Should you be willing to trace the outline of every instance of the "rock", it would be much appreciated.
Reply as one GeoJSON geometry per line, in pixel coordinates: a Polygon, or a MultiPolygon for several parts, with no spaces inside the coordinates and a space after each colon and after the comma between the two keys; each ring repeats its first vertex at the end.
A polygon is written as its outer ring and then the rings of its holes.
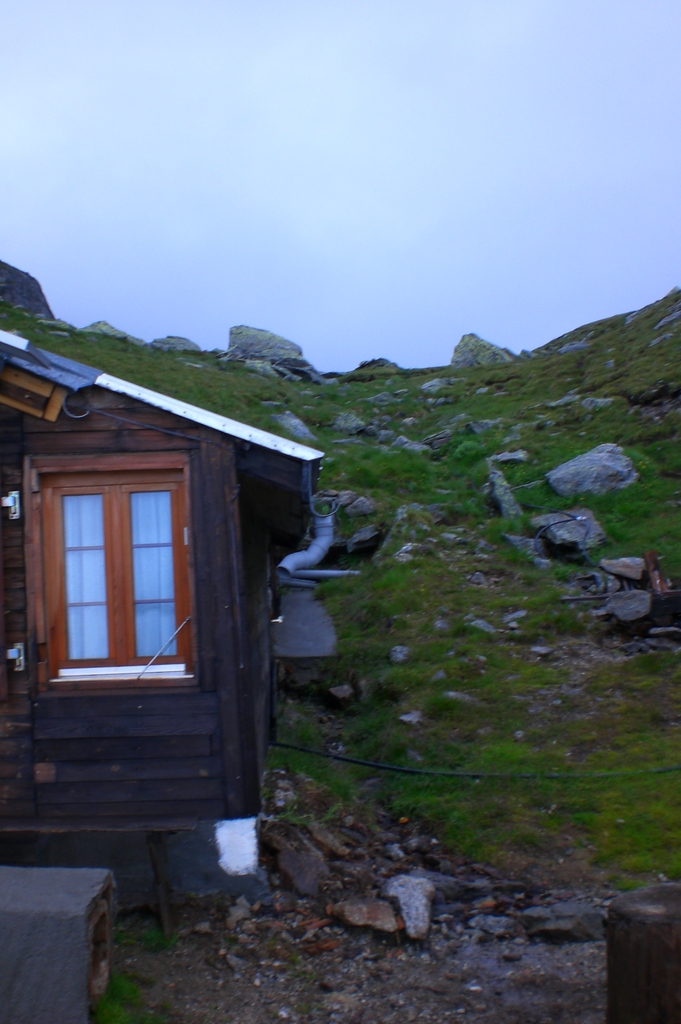
{"type": "Polygon", "coordinates": [[[380,357],[373,359],[362,361],[356,369],[378,368],[385,367],[393,367],[397,368],[398,364],[386,358],[380,357]]]}
{"type": "Polygon", "coordinates": [[[334,833],[327,829],[316,821],[312,821],[308,824],[308,828],[315,841],[320,847],[324,853],[328,855],[333,854],[338,857],[347,857],[350,851],[334,833]]]}
{"type": "Polygon", "coordinates": [[[450,364],[457,367],[468,367],[498,364],[512,361],[515,357],[510,351],[482,339],[476,333],[470,333],[462,336],[454,349],[450,364]]]}
{"type": "Polygon", "coordinates": [[[593,411],[608,407],[613,402],[613,398],[605,398],[585,397],[581,403],[582,407],[588,411],[593,411]]]}
{"type": "Polygon", "coordinates": [[[166,336],[168,337],[156,339],[151,342],[151,348],[167,351],[201,351],[200,345],[186,338],[178,336],[166,336]]]}
{"type": "Polygon", "coordinates": [[[354,533],[347,543],[347,549],[348,553],[371,550],[375,549],[381,541],[382,533],[380,529],[373,525],[369,525],[360,529],[354,533]]]}
{"type": "Polygon", "coordinates": [[[529,936],[557,942],[573,942],[602,940],[605,936],[605,914],[601,909],[574,901],[570,901],[549,906],[531,907],[522,912],[521,920],[529,936]]]}
{"type": "Polygon", "coordinates": [[[372,514],[376,508],[375,502],[369,496],[361,496],[346,507],[346,513],[350,518],[361,517],[372,514]]]}
{"type": "Polygon", "coordinates": [[[496,631],[495,627],[494,627],[484,619],[474,618],[469,623],[469,625],[476,628],[484,631],[493,635],[496,631]]]}
{"type": "Polygon", "coordinates": [[[420,711],[412,711],[399,716],[399,721],[406,723],[404,724],[417,725],[422,722],[423,716],[420,711]]]}
{"type": "Polygon", "coordinates": [[[407,875],[397,875],[388,880],[382,890],[382,895],[397,900],[404,923],[407,936],[412,939],[426,939],[430,926],[432,902],[435,894],[435,885],[429,879],[407,875]]]}
{"type": "Polygon", "coordinates": [[[395,933],[399,928],[396,916],[391,906],[387,901],[378,899],[362,899],[356,898],[343,901],[332,907],[332,914],[344,924],[356,927],[370,927],[376,930],[389,933],[395,933]]]}
{"type": "MultiPolygon", "coordinates": [[[[503,534],[503,539],[516,548],[524,553],[531,558],[537,568],[546,569],[551,568],[551,561],[547,558],[537,552],[535,540],[534,539],[512,534],[503,534]]],[[[539,542],[541,547],[541,538],[539,542]]]]}
{"type": "Polygon", "coordinates": [[[490,585],[487,578],[482,572],[478,571],[471,575],[468,579],[468,581],[471,585],[483,587],[487,588],[490,585]]]}
{"type": "Polygon", "coordinates": [[[230,328],[229,347],[226,355],[228,359],[244,360],[249,359],[264,359],[271,362],[293,358],[301,358],[303,354],[302,349],[296,344],[271,332],[242,325],[230,328]]]}
{"type": "Polygon", "coordinates": [[[24,309],[30,313],[53,320],[54,316],[45,297],[39,282],[29,274],[14,267],[0,260],[0,300],[24,309]]]}
{"type": "Polygon", "coordinates": [[[567,513],[551,513],[543,514],[532,517],[531,523],[534,528],[542,531],[542,536],[557,547],[572,550],[582,550],[586,548],[591,548],[603,543],[606,539],[604,531],[590,510],[586,508],[576,508],[567,513]]]}
{"type": "Polygon", "coordinates": [[[277,866],[284,884],[295,889],[302,896],[316,896],[319,890],[319,886],[329,875],[329,870],[322,857],[307,853],[303,853],[290,849],[285,849],[280,851],[277,857],[277,866]]]}
{"type": "Polygon", "coordinates": [[[357,416],[351,412],[341,412],[335,418],[332,425],[332,429],[340,433],[351,435],[356,434],[364,430],[366,424],[357,416]]]}
{"type": "Polygon", "coordinates": [[[483,914],[479,914],[468,920],[468,927],[485,932],[492,935],[496,938],[501,938],[511,936],[515,931],[515,923],[513,919],[502,915],[483,914]]]}
{"type": "Polygon", "coordinates": [[[447,677],[445,671],[439,668],[430,678],[430,682],[444,681],[447,677]]]}
{"type": "Polygon", "coordinates": [[[513,519],[522,516],[522,509],[514,496],[509,484],[501,470],[496,469],[492,469],[489,474],[489,482],[490,486],[489,495],[489,500],[497,507],[501,514],[502,518],[509,519],[513,519]]]}
{"type": "Polygon", "coordinates": [[[420,386],[420,390],[429,394],[435,393],[445,386],[450,386],[451,380],[447,378],[435,378],[424,383],[420,386]]]}
{"type": "MultiPolygon", "coordinates": [[[[206,934],[211,934],[213,930],[211,922],[208,920],[204,920],[195,924],[192,929],[192,933],[205,935],[206,934]]],[[[249,914],[250,917],[250,911],[249,914]]]]}
{"type": "Polygon", "coordinates": [[[349,705],[354,698],[354,692],[351,686],[344,684],[329,689],[328,694],[338,706],[345,707],[349,705]]]}
{"type": "Polygon", "coordinates": [[[242,905],[234,905],[229,912],[226,921],[226,926],[228,930],[233,930],[242,922],[251,918],[251,912],[249,908],[242,905]]]}
{"type": "Polygon", "coordinates": [[[466,429],[474,434],[479,435],[487,431],[496,427],[501,423],[501,419],[496,419],[494,420],[489,420],[471,421],[466,424],[466,429]]]}
{"type": "Polygon", "coordinates": [[[423,444],[435,451],[436,451],[445,446],[451,439],[453,435],[451,430],[446,428],[423,439],[423,444]]]}
{"type": "Polygon", "coordinates": [[[396,645],[389,651],[389,660],[394,664],[401,664],[407,661],[410,653],[410,648],[402,645],[396,645]]]}
{"type": "Polygon", "coordinates": [[[97,321],[81,329],[82,333],[99,335],[111,337],[126,341],[133,344],[146,347],[146,343],[141,339],[132,336],[116,328],[104,321],[97,321]]]}
{"type": "Polygon", "coordinates": [[[639,590],[623,590],[610,595],[604,609],[606,613],[614,615],[619,621],[630,622],[646,617],[651,612],[652,596],[649,591],[639,590]]]}
{"type": "Polygon", "coordinates": [[[529,455],[527,451],[522,449],[512,451],[504,452],[490,457],[490,461],[494,461],[502,463],[524,462],[528,460],[529,455]]]}
{"type": "Polygon", "coordinates": [[[387,429],[383,429],[378,431],[376,435],[377,442],[381,444],[388,445],[392,443],[396,436],[395,431],[387,429]]]}
{"type": "Polygon", "coordinates": [[[463,703],[477,703],[476,699],[464,692],[452,690],[448,690],[443,694],[446,698],[462,702],[463,703]]]}
{"type": "Polygon", "coordinates": [[[357,500],[358,496],[356,492],[349,490],[342,490],[337,493],[336,499],[340,508],[344,508],[350,505],[357,500]]]}
{"type": "Polygon", "coordinates": [[[641,580],[645,569],[645,563],[643,558],[629,556],[616,559],[601,559],[598,566],[607,572],[615,575],[633,580],[641,580]]]}
{"type": "Polygon", "coordinates": [[[393,557],[397,562],[404,563],[413,560],[414,555],[424,552],[424,546],[416,543],[409,542],[401,547],[398,551],[394,553],[393,557]]]}
{"type": "Polygon", "coordinates": [[[681,641],[681,628],[673,626],[668,626],[666,627],[652,627],[648,632],[648,637],[666,637],[673,640],[681,641]]]}
{"type": "Polygon", "coordinates": [[[450,630],[450,624],[448,620],[440,618],[434,621],[433,627],[436,631],[445,632],[450,630]]]}
{"type": "Polygon", "coordinates": [[[284,429],[295,437],[302,440],[316,440],[316,436],[313,434],[302,420],[289,410],[279,414],[273,414],[272,419],[276,422],[284,429]]]}
{"type": "Polygon", "coordinates": [[[600,495],[610,491],[623,489],[636,481],[638,476],[631,459],[624,455],[621,447],[609,443],[600,445],[588,452],[558,466],[546,474],[546,478],[553,489],[562,497],[587,492],[600,495]]]}
{"type": "Polygon", "coordinates": [[[576,341],[567,343],[557,349],[557,354],[567,354],[574,352],[582,351],[588,349],[590,346],[587,341],[576,341]]]}
{"type": "Polygon", "coordinates": [[[257,373],[262,376],[265,377],[278,380],[280,378],[280,374],[275,370],[271,363],[264,360],[245,360],[244,365],[247,370],[257,373]]]}
{"type": "Polygon", "coordinates": [[[542,645],[535,645],[530,647],[530,651],[536,655],[540,658],[548,657],[554,653],[554,649],[550,647],[542,645]]]}
{"type": "Polygon", "coordinates": [[[403,435],[398,435],[392,443],[391,447],[396,448],[401,448],[405,450],[419,452],[428,450],[428,445],[412,441],[403,435]]]}
{"type": "Polygon", "coordinates": [[[394,397],[391,393],[387,392],[382,392],[367,399],[367,401],[374,404],[383,405],[387,404],[394,401],[394,397]]]}
{"type": "Polygon", "coordinates": [[[385,853],[388,858],[394,861],[400,861],[404,859],[406,855],[401,846],[397,843],[387,843],[384,848],[385,853]]]}
{"type": "Polygon", "coordinates": [[[545,403],[548,408],[553,408],[560,407],[574,403],[579,402],[581,397],[578,393],[571,391],[562,398],[554,401],[545,403]]]}

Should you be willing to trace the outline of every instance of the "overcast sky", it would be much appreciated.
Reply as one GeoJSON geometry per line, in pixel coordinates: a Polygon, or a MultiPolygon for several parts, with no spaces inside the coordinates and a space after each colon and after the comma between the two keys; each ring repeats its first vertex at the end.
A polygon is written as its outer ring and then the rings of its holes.
{"type": "Polygon", "coordinates": [[[206,348],[227,347],[231,324],[268,328],[300,344],[319,369],[347,369],[380,354],[407,366],[443,365],[462,333],[471,331],[516,351],[536,346],[580,324],[651,302],[681,282],[680,3],[672,0],[60,0],[0,0],[0,257],[39,278],[56,315],[80,327],[100,318],[146,340],[172,333],[187,336],[206,348]]]}

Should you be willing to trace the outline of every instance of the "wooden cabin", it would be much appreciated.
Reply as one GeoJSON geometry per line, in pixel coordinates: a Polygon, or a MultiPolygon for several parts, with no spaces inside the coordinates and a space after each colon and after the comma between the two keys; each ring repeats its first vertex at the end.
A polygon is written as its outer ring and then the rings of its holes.
{"type": "Polygon", "coordinates": [[[269,634],[273,544],[295,547],[301,536],[322,453],[33,347],[23,339],[0,331],[0,492],[2,496],[0,578],[0,832],[102,827],[171,828],[181,820],[245,818],[257,814],[260,804],[259,786],[269,735],[272,679],[269,634]]]}

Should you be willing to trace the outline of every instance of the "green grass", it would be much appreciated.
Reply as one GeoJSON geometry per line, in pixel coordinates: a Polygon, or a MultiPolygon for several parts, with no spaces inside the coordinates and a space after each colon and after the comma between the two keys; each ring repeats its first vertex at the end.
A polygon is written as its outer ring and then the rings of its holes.
{"type": "Polygon", "coordinates": [[[134,980],[124,974],[113,974],[106,992],[100,1001],[94,1013],[94,1024],[166,1024],[167,1018],[165,1014],[150,1013],[143,1008],[143,1002],[140,990],[134,980]]]}
{"type": "MultiPolygon", "coordinates": [[[[0,328],[15,330],[48,349],[263,428],[273,429],[272,413],[288,408],[305,420],[326,453],[319,486],[371,494],[378,508],[369,521],[393,532],[377,560],[344,555],[341,565],[362,568],[361,577],[327,583],[318,592],[336,621],[340,651],[319,691],[300,703],[284,702],[279,736],[311,746],[322,742],[318,720],[326,689],[339,682],[363,679],[368,697],[343,713],[343,742],[350,753],[376,759],[424,767],[540,771],[573,766],[583,771],[681,763],[680,665],[673,655],[646,655],[618,662],[590,662],[577,695],[565,691],[573,668],[568,660],[537,662],[527,653],[532,644],[573,645],[577,662],[581,643],[610,643],[609,628],[559,601],[579,562],[541,571],[502,539],[509,529],[531,535],[531,507],[513,525],[489,514],[481,489],[487,477],[486,456],[522,446],[529,460],[502,467],[510,483],[521,503],[560,509],[587,504],[603,525],[609,540],[593,557],[659,552],[666,575],[681,583],[681,415],[673,410],[656,417],[651,402],[681,392],[681,318],[656,332],[655,325],[681,296],[666,297],[625,326],[623,314],[573,331],[559,345],[590,335],[588,350],[466,370],[367,368],[323,386],[271,380],[219,361],[217,353],[163,353],[114,339],[96,340],[75,329],[60,339],[30,315],[0,303],[0,328]],[[574,501],[554,494],[543,475],[559,463],[602,442],[620,443],[634,461],[641,479],[625,491],[574,501]],[[456,421],[451,441],[436,453],[413,453],[380,447],[368,436],[364,445],[338,446],[332,424],[338,411],[349,411],[417,441],[437,431],[463,412],[473,420],[502,419],[499,425],[477,437],[456,421]],[[464,620],[470,613],[500,627],[504,613],[525,609],[520,636],[482,633],[464,620]],[[614,399],[609,407],[589,412],[578,402],[550,407],[569,392],[614,399]],[[462,378],[429,397],[419,385],[437,376],[462,378]],[[406,665],[390,665],[387,652],[398,643],[412,648],[406,665]],[[399,565],[392,555],[407,542],[422,544],[412,560],[399,565]],[[415,729],[398,721],[401,713],[414,708],[423,712],[423,724],[415,729]],[[437,526],[425,505],[439,503],[450,522],[437,526]],[[491,578],[489,588],[473,587],[467,579],[477,570],[491,578]],[[446,690],[463,691],[473,698],[468,704],[442,696],[446,690]],[[445,634],[434,629],[435,619],[445,617],[451,625],[445,634]],[[441,535],[457,530],[468,543],[456,544],[441,535]],[[395,525],[397,508],[416,504],[400,521],[395,525]],[[386,405],[371,399],[384,391],[394,396],[386,405]],[[662,332],[673,336],[651,348],[648,343],[662,332]]],[[[681,774],[615,780],[457,781],[385,775],[375,784],[378,797],[398,813],[423,818],[455,850],[501,862],[513,851],[553,857],[566,847],[580,847],[624,886],[658,872],[681,879],[681,774]]],[[[339,802],[361,798],[370,772],[276,750],[270,763],[288,765],[328,786],[339,802]]],[[[339,513],[339,528],[346,537],[364,523],[339,513]]]]}

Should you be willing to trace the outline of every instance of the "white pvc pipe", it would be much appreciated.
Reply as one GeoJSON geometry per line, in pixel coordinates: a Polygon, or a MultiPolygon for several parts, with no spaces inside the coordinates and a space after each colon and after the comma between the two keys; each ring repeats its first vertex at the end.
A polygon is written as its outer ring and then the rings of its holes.
{"type": "Polygon", "coordinates": [[[335,514],[321,515],[314,513],[314,539],[306,550],[295,552],[288,555],[277,566],[280,579],[283,583],[295,576],[298,570],[310,569],[321,561],[328,552],[333,541],[335,514]]]}

